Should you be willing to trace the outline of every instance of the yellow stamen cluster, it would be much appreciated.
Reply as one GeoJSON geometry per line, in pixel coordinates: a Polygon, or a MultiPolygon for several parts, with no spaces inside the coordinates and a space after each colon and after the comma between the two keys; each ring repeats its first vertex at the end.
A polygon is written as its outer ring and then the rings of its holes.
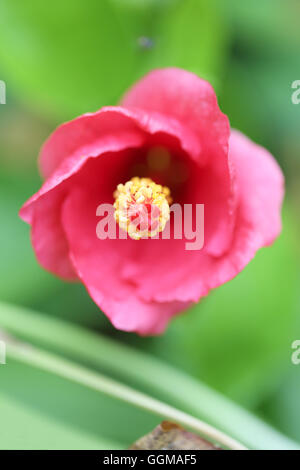
{"type": "Polygon", "coordinates": [[[143,238],[154,237],[160,232],[164,230],[166,224],[170,217],[170,211],[169,204],[171,204],[170,189],[157,184],[149,178],[144,178],[134,177],[124,184],[119,184],[114,194],[115,201],[114,205],[115,209],[115,219],[123,230],[127,231],[130,237],[136,240],[143,238]]]}

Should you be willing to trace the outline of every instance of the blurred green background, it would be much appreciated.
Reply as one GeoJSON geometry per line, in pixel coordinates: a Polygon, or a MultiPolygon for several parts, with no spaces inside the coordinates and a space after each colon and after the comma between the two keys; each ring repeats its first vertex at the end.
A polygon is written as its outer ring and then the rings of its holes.
{"type": "MultiPolygon", "coordinates": [[[[146,353],[154,362],[157,358],[221,392],[300,443],[300,367],[291,364],[291,342],[300,337],[299,245],[300,105],[291,104],[292,82],[300,78],[300,5],[298,0],[255,0],[248,2],[229,0],[55,0],[48,4],[35,0],[0,0],[0,77],[7,85],[7,105],[0,105],[0,211],[1,215],[0,286],[0,328],[15,319],[7,304],[19,305],[23,314],[16,318],[15,331],[24,336],[27,323],[26,308],[38,312],[36,318],[51,316],[53,321],[65,320],[77,325],[84,331],[88,329],[109,338],[133,347],[135,355],[146,353]],[[84,112],[94,111],[107,104],[116,104],[123,93],[134,81],[154,67],[181,66],[209,80],[215,87],[221,108],[229,117],[231,124],[270,150],[283,168],[286,178],[283,233],[272,247],[261,250],[247,268],[234,280],[215,291],[189,312],[175,319],[164,335],[154,338],[143,338],[115,330],[90,299],[81,285],[64,283],[41,269],[34,258],[29,238],[29,229],[17,216],[20,206],[41,185],[36,163],[40,146],[55,126],[84,112]]],[[[101,448],[124,447],[157,424],[157,418],[31,367],[12,361],[0,367],[0,448],[101,448]]],[[[107,366],[106,372],[132,384],[131,377],[123,376],[107,366]]],[[[88,363],[92,368],[106,369],[99,359],[99,365],[88,363]]]]}

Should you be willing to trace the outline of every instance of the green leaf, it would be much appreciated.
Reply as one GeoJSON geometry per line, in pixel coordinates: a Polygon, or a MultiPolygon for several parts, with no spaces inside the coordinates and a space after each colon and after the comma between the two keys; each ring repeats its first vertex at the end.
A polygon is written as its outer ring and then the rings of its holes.
{"type": "MultiPolygon", "coordinates": [[[[115,449],[122,448],[122,444],[100,435],[87,429],[75,427],[76,419],[71,423],[66,419],[56,419],[57,411],[57,406],[54,410],[54,414],[39,408],[34,404],[26,402],[23,397],[17,398],[12,396],[11,390],[6,394],[2,389],[2,383],[1,381],[0,403],[1,425],[3,432],[1,432],[0,449],[5,450],[16,449],[20,450],[35,449],[115,449]]],[[[32,378],[32,372],[30,368],[15,368],[14,372],[23,374],[28,371],[30,380],[32,378]]],[[[34,396],[38,395],[38,390],[32,390],[34,396]]],[[[4,365],[0,371],[1,378],[2,376],[4,365]]],[[[59,406],[61,398],[61,394],[57,403],[59,406]]],[[[26,395],[26,384],[23,391],[26,395]]],[[[20,382],[15,384],[20,387],[20,382]]]]}
{"type": "MultiPolygon", "coordinates": [[[[153,398],[109,378],[61,357],[19,341],[6,335],[7,354],[8,360],[15,359],[23,364],[32,366],[83,386],[89,389],[99,392],[128,404],[157,415],[165,420],[173,421],[201,434],[224,447],[235,450],[245,450],[244,446],[214,428],[179,410],[153,398]]],[[[119,433],[119,426],[117,426],[114,431],[119,433]]]]}
{"type": "Polygon", "coordinates": [[[95,368],[103,370],[110,375],[119,377],[126,383],[150,394],[213,425],[251,448],[269,448],[280,449],[297,447],[297,445],[280,434],[221,395],[197,381],[173,368],[151,357],[105,338],[87,331],[82,328],[14,307],[2,304],[0,308],[0,324],[5,330],[26,339],[60,352],[79,361],[90,364],[95,368]]]}
{"type": "MultiPolygon", "coordinates": [[[[300,377],[300,366],[290,363],[288,372],[283,376],[274,393],[264,405],[263,410],[268,420],[278,423],[283,431],[284,432],[293,439],[300,441],[300,433],[299,426],[300,418],[299,399],[300,377]]],[[[289,345],[290,347],[294,340],[300,338],[300,326],[292,337],[289,345]]],[[[290,348],[288,352],[289,354],[289,362],[291,359],[291,355],[294,350],[290,348]]]]}

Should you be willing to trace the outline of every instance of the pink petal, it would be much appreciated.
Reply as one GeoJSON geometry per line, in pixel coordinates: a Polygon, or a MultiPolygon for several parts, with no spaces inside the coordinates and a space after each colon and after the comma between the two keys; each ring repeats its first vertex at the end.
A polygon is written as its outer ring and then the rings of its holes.
{"type": "Polygon", "coordinates": [[[93,192],[89,192],[84,189],[77,187],[67,199],[63,207],[63,224],[71,250],[72,261],[78,275],[96,304],[102,309],[116,327],[126,331],[135,331],[141,334],[159,334],[164,330],[170,318],[187,307],[191,303],[182,301],[158,302],[146,301],[137,294],[135,279],[125,281],[122,275],[122,266],[127,265],[134,256],[135,250],[139,242],[130,239],[126,240],[99,240],[96,236],[96,227],[98,220],[96,216],[96,209],[99,203],[100,194],[96,196],[93,192]]]}
{"type": "MultiPolygon", "coordinates": [[[[154,70],[139,81],[126,93],[121,102],[123,106],[131,108],[133,107],[147,110],[156,111],[176,119],[194,131],[201,140],[205,149],[215,149],[220,156],[222,152],[226,154],[228,149],[228,141],[230,132],[228,118],[219,109],[215,93],[211,85],[206,81],[194,74],[181,69],[172,68],[154,70]]],[[[211,158],[211,155],[207,153],[207,159],[211,158]]]]}
{"type": "Polygon", "coordinates": [[[78,277],[69,259],[69,247],[61,224],[60,209],[63,199],[63,195],[59,191],[50,193],[48,197],[42,200],[38,200],[35,206],[34,217],[32,223],[31,237],[37,258],[40,264],[47,270],[56,274],[64,279],[71,280],[76,280],[78,277]]]}
{"type": "Polygon", "coordinates": [[[106,159],[91,162],[78,176],[78,183],[64,204],[63,215],[63,223],[70,247],[72,260],[78,275],[95,301],[103,310],[116,327],[130,331],[136,331],[142,334],[156,334],[164,329],[170,317],[181,311],[193,302],[197,301],[212,289],[228,281],[238,274],[251,259],[259,248],[271,242],[280,232],[280,209],[283,192],[283,178],[277,164],[267,151],[256,145],[240,134],[233,132],[231,139],[230,155],[235,168],[238,200],[236,224],[231,249],[222,257],[217,258],[211,255],[204,249],[200,251],[185,251],[185,240],[141,240],[137,242],[133,240],[98,240],[95,235],[95,228],[97,224],[96,208],[101,201],[107,201],[109,192],[94,190],[101,167],[106,159]]]}
{"type": "Polygon", "coordinates": [[[233,183],[233,177],[228,159],[228,145],[230,130],[228,118],[220,111],[215,93],[211,85],[194,74],[181,69],[173,68],[153,70],[133,86],[125,95],[121,102],[123,106],[138,108],[159,112],[177,119],[192,130],[198,138],[203,149],[203,158],[208,168],[207,173],[209,181],[205,179],[205,174],[199,184],[200,190],[202,185],[212,185],[211,177],[213,172],[214,186],[210,187],[210,204],[207,198],[208,192],[206,191],[206,204],[210,205],[209,216],[216,222],[209,225],[214,227],[207,238],[206,249],[216,256],[223,254],[230,245],[234,223],[233,210],[235,203],[235,197],[233,183]],[[219,227],[215,227],[217,221],[219,227]]]}
{"type": "Polygon", "coordinates": [[[124,107],[104,108],[96,113],[84,115],[58,128],[47,141],[41,152],[41,170],[47,180],[42,187],[21,209],[20,216],[32,225],[32,239],[37,258],[45,268],[67,279],[80,278],[91,295],[117,328],[144,334],[158,334],[165,328],[170,318],[201,298],[214,288],[228,281],[238,274],[252,258],[259,248],[272,242],[281,230],[280,212],[284,189],[283,176],[276,162],[269,153],[236,131],[231,132],[230,141],[228,119],[220,112],[213,89],[207,82],[188,72],[177,69],[166,69],[152,72],[134,86],[123,99],[124,107]],[[186,251],[185,240],[99,240],[96,236],[97,217],[96,209],[101,202],[112,202],[112,193],[118,183],[123,182],[134,154],[153,142],[166,144],[175,152],[181,153],[188,159],[192,172],[185,202],[205,203],[205,245],[201,251],[186,251]]]}
{"type": "MultiPolygon", "coordinates": [[[[152,135],[171,135],[193,159],[200,159],[201,147],[191,131],[175,120],[165,117],[153,112],[132,111],[118,107],[107,107],[93,114],[87,114],[61,126],[53,133],[44,146],[41,153],[41,164],[44,174],[49,176],[39,191],[30,198],[23,206],[20,211],[21,218],[32,225],[32,238],[38,260],[44,268],[66,279],[72,279],[76,277],[70,260],[68,244],[62,229],[60,212],[62,203],[67,194],[72,190],[72,178],[81,171],[90,159],[99,158],[109,152],[117,153],[126,149],[140,148],[152,135]]],[[[123,153],[123,159],[118,159],[116,167],[109,166],[109,173],[103,172],[99,179],[99,185],[106,181],[110,181],[110,199],[117,184],[122,181],[122,176],[125,172],[127,159],[123,153]]]]}
{"type": "Polygon", "coordinates": [[[186,151],[197,156],[200,152],[199,142],[188,129],[184,129],[175,119],[166,119],[161,115],[157,120],[155,113],[131,111],[120,107],[104,107],[97,112],[83,115],[58,127],[45,143],[40,154],[40,168],[44,177],[48,178],[62,163],[66,164],[65,159],[70,160],[73,164],[82,157],[89,156],[95,156],[106,151],[119,151],[126,143],[126,148],[135,147],[143,142],[143,136],[145,132],[153,134],[166,131],[179,139],[185,134],[182,143],[186,151]]]}
{"type": "Polygon", "coordinates": [[[246,254],[244,248],[244,259],[243,264],[246,264],[258,248],[268,245],[274,241],[281,231],[281,207],[284,194],[284,178],[281,169],[272,155],[264,148],[256,144],[240,132],[233,130],[231,134],[230,143],[230,157],[233,163],[236,173],[237,189],[239,202],[238,213],[239,218],[237,222],[238,236],[236,233],[236,239],[243,237],[245,244],[253,252],[246,254]]]}
{"type": "MultiPolygon", "coordinates": [[[[215,258],[208,255],[205,249],[199,252],[181,252],[175,253],[173,248],[169,268],[171,272],[169,282],[174,284],[171,292],[168,288],[166,275],[159,283],[160,288],[165,287],[165,296],[162,290],[156,289],[153,300],[166,301],[173,299],[185,301],[192,300],[198,300],[212,289],[221,285],[235,277],[251,260],[259,249],[272,243],[281,231],[281,207],[284,194],[284,180],[282,172],[272,155],[264,148],[254,143],[244,135],[236,131],[232,131],[230,142],[230,158],[234,167],[236,176],[237,202],[237,214],[234,233],[230,251],[220,258],[215,258]],[[182,281],[180,285],[178,272],[182,271],[182,281]],[[175,278],[175,264],[180,267],[175,278]]],[[[143,278],[143,285],[139,285],[147,299],[151,294],[149,279],[146,274],[136,270],[134,275],[143,278]]],[[[159,257],[159,252],[152,251],[152,259],[159,257]]],[[[162,269],[166,273],[167,266],[163,264],[162,269]]],[[[160,252],[163,254],[163,247],[160,252]]]]}

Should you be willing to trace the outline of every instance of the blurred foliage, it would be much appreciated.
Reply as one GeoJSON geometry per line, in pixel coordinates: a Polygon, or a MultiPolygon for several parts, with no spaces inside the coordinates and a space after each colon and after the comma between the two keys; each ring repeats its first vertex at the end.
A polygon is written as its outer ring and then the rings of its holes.
{"type": "Polygon", "coordinates": [[[298,78],[300,63],[299,49],[300,45],[299,25],[300,5],[297,0],[282,1],[256,0],[252,2],[238,2],[231,0],[224,2],[220,0],[219,2],[230,25],[232,50],[230,65],[224,76],[224,87],[222,93],[222,109],[229,114],[232,126],[237,127],[259,142],[265,145],[275,153],[287,172],[294,163],[294,159],[299,159],[300,148],[299,133],[299,107],[292,104],[291,97],[291,83],[298,78]]]}
{"type": "MultiPolygon", "coordinates": [[[[0,303],[0,322],[6,332],[7,350],[10,370],[8,375],[2,375],[7,378],[4,389],[12,397],[16,397],[25,408],[30,405],[48,415],[55,416],[55,420],[79,425],[83,433],[87,428],[100,435],[99,446],[103,445],[103,434],[121,442],[122,448],[129,445],[134,434],[144,428],[143,434],[153,428],[153,418],[149,412],[170,418],[170,411],[161,410],[165,403],[172,406],[172,417],[176,421],[174,412],[181,423],[182,416],[178,416],[178,409],[212,424],[242,442],[250,449],[299,449],[299,445],[276,431],[259,419],[204,384],[181,371],[149,355],[79,326],[23,308],[0,303]],[[101,391],[110,376],[114,381],[114,401],[121,391],[123,399],[122,412],[118,413],[119,403],[111,407],[112,399],[106,400],[101,393],[97,395],[98,403],[91,403],[94,408],[94,415],[89,414],[90,408],[85,402],[87,395],[87,389],[101,391]],[[72,392],[72,400],[65,404],[66,397],[63,392],[69,380],[80,384],[83,393],[72,392]],[[54,382],[55,408],[52,400],[44,390],[44,381],[48,390],[52,390],[51,384],[54,382]],[[13,367],[15,362],[30,365],[29,380],[23,374],[28,367],[13,367]],[[36,367],[44,371],[35,382],[32,368],[36,367]],[[150,397],[154,397],[161,402],[154,407],[150,397]],[[57,380],[58,376],[63,377],[62,388],[57,380]],[[125,399],[123,383],[127,385],[125,399]],[[41,380],[43,385],[39,386],[41,380]]],[[[25,445],[27,423],[19,422],[20,435],[25,445]]]]}
{"type": "Polygon", "coordinates": [[[44,111],[60,118],[69,118],[81,113],[95,110],[104,105],[115,104],[124,92],[134,81],[152,68],[170,65],[194,69],[198,74],[211,76],[216,70],[224,49],[223,32],[221,28],[217,11],[211,5],[197,0],[175,1],[158,0],[146,1],[102,0],[73,0],[71,8],[69,3],[55,0],[45,8],[44,4],[37,0],[18,2],[3,0],[0,5],[0,57],[9,83],[14,83],[21,98],[44,111]]]}
{"type": "MultiPolygon", "coordinates": [[[[300,438],[300,431],[299,427],[300,417],[299,396],[300,380],[299,370],[297,370],[297,366],[290,363],[288,370],[285,374],[282,375],[279,385],[271,400],[270,399],[266,400],[263,404],[262,410],[266,419],[280,427],[280,430],[299,442],[300,438]]],[[[291,339],[291,343],[294,339],[295,335],[291,339]]],[[[299,333],[297,337],[299,338],[299,333]]]]}
{"type": "Polygon", "coordinates": [[[0,404],[1,421],[7,423],[5,434],[1,435],[1,441],[0,448],[22,448],[85,449],[108,449],[124,448],[143,434],[144,430],[155,426],[157,418],[131,406],[127,406],[113,399],[45,372],[14,362],[10,361],[9,366],[1,368],[1,381],[0,404]],[[19,432],[16,431],[16,423],[19,423],[19,432]],[[133,427],[128,423],[134,423],[133,427]]]}
{"type": "MultiPolygon", "coordinates": [[[[7,83],[7,105],[0,107],[0,198],[1,230],[0,299],[25,306],[87,326],[162,358],[262,415],[274,425],[300,442],[299,368],[290,364],[291,342],[300,337],[299,294],[299,185],[300,163],[299,117],[300,107],[291,103],[291,83],[300,76],[299,0],[255,0],[251,2],[239,2],[235,0],[100,0],[53,1],[46,6],[37,0],[2,0],[0,4],[0,79],[7,83]],[[261,250],[250,264],[237,278],[213,292],[191,311],[176,318],[162,337],[142,338],[114,330],[105,316],[101,314],[80,285],[64,283],[45,272],[38,266],[31,249],[27,226],[16,217],[19,207],[40,185],[35,159],[41,144],[58,123],[81,113],[95,110],[104,105],[116,104],[123,93],[135,80],[153,68],[167,66],[183,67],[209,79],[216,88],[222,110],[228,114],[231,124],[271,150],[284,169],[288,181],[283,234],[273,246],[261,250]]],[[[1,448],[33,447],[108,448],[124,446],[151,429],[157,422],[152,417],[89,391],[29,367],[15,363],[0,369],[1,388],[0,405],[1,421],[6,422],[6,432],[0,443],[1,448]],[[14,427],[15,422],[28,431],[20,436],[14,427]]]]}

